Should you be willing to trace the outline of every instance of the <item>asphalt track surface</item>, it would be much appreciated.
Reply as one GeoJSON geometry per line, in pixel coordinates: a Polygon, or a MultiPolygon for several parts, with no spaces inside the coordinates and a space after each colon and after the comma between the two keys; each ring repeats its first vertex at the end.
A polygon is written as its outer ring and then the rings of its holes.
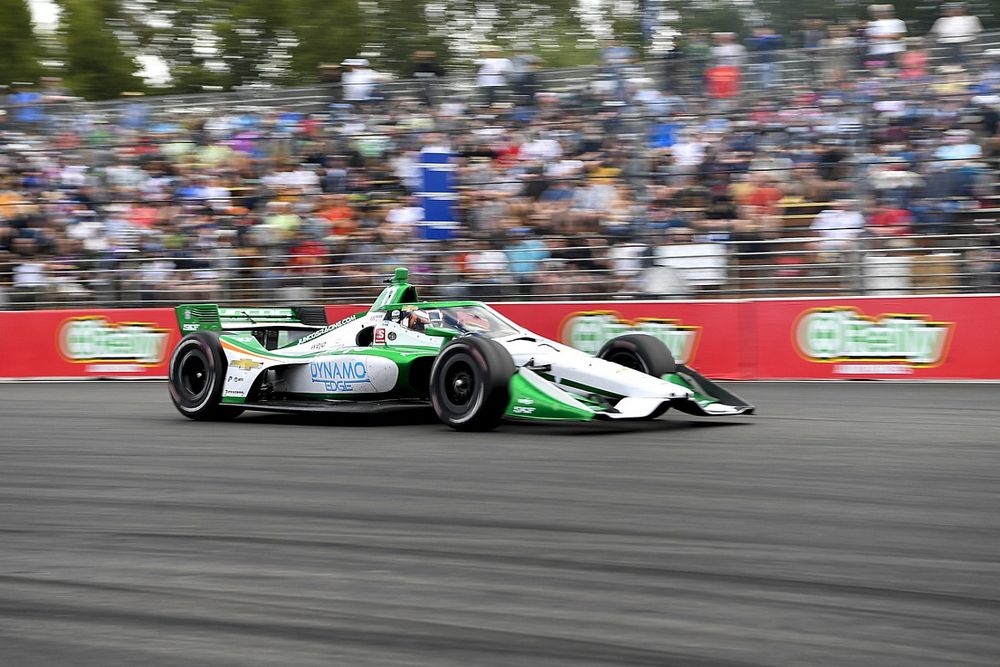
{"type": "Polygon", "coordinates": [[[56,665],[694,665],[997,665],[1000,658],[1000,385],[919,385],[879,383],[738,385],[735,390],[759,406],[758,416],[709,422],[671,413],[656,426],[587,428],[506,426],[494,433],[465,437],[414,414],[338,426],[299,417],[248,414],[232,424],[189,423],[174,412],[162,383],[0,384],[0,665],[56,665]]]}

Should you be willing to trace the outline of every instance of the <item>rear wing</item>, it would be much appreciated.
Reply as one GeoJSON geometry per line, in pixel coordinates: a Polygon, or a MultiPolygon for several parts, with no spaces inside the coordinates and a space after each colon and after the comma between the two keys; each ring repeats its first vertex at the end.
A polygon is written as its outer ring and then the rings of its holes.
{"type": "Polygon", "coordinates": [[[182,334],[198,331],[270,330],[315,330],[328,326],[325,306],[300,306],[285,308],[258,308],[220,307],[215,304],[182,304],[175,309],[179,328],[182,334]]]}

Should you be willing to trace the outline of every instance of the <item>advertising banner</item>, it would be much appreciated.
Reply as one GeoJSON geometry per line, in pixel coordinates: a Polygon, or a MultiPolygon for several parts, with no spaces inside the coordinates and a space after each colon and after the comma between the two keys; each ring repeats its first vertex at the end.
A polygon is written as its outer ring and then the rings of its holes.
{"type": "Polygon", "coordinates": [[[16,312],[0,312],[0,377],[70,378],[111,377],[165,377],[170,353],[180,338],[173,309],[155,309],[83,310],[16,312]]]}
{"type": "Polygon", "coordinates": [[[993,296],[763,300],[755,302],[755,348],[746,354],[755,354],[753,378],[837,379],[860,378],[885,379],[1000,379],[1000,348],[997,343],[1000,332],[1000,297],[993,296]]]}
{"type": "MultiPolygon", "coordinates": [[[[538,334],[595,355],[614,336],[633,332],[649,334],[664,342],[678,361],[692,366],[707,376],[720,379],[1000,379],[1000,296],[685,301],[543,302],[495,303],[498,312],[538,334]]],[[[169,354],[180,338],[173,309],[145,309],[0,312],[0,378],[166,377],[169,354]]],[[[327,305],[327,320],[332,323],[365,310],[365,305],[327,305]]]]}

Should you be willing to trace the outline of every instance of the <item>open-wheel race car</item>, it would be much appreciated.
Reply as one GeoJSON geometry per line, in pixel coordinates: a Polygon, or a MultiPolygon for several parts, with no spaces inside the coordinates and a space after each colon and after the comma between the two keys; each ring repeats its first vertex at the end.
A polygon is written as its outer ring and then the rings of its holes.
{"type": "Polygon", "coordinates": [[[430,403],[441,421],[457,430],[480,431],[496,428],[503,420],[568,421],[655,419],[671,408],[695,415],[720,416],[753,413],[754,407],[675,360],[661,340],[645,334],[625,334],[607,341],[596,357],[539,336],[515,324],[485,304],[474,301],[420,302],[404,268],[399,268],[370,309],[328,325],[323,306],[291,308],[225,308],[204,304],[181,305],[176,309],[180,331],[185,334],[172,353],[169,368],[169,392],[182,415],[197,420],[230,420],[246,410],[289,412],[335,411],[345,406],[376,407],[430,403]]]}

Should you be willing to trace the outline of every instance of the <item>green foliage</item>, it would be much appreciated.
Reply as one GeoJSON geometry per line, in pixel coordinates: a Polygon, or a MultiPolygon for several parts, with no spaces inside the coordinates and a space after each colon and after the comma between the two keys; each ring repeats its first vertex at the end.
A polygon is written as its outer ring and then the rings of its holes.
{"type": "Polygon", "coordinates": [[[302,81],[315,80],[319,66],[326,64],[335,64],[358,53],[366,42],[366,32],[362,13],[357,0],[294,0],[292,21],[299,44],[293,49],[292,69],[302,81]]]}
{"type": "Polygon", "coordinates": [[[89,99],[102,99],[116,97],[127,91],[141,90],[142,86],[135,74],[137,67],[135,61],[127,55],[118,39],[107,23],[108,16],[105,12],[114,11],[114,4],[106,1],[96,2],[89,0],[64,0],[61,28],[65,51],[65,79],[73,92],[89,99]]]}
{"type": "Polygon", "coordinates": [[[240,0],[229,7],[225,20],[214,26],[220,38],[225,61],[229,68],[228,85],[242,85],[260,81],[276,83],[289,83],[291,78],[291,48],[294,44],[292,9],[293,0],[240,0]]]}
{"type": "Polygon", "coordinates": [[[41,66],[39,60],[41,50],[31,22],[31,16],[26,0],[0,0],[0,14],[3,18],[0,22],[0,55],[0,85],[18,81],[24,82],[37,80],[41,73],[41,66]]]}

